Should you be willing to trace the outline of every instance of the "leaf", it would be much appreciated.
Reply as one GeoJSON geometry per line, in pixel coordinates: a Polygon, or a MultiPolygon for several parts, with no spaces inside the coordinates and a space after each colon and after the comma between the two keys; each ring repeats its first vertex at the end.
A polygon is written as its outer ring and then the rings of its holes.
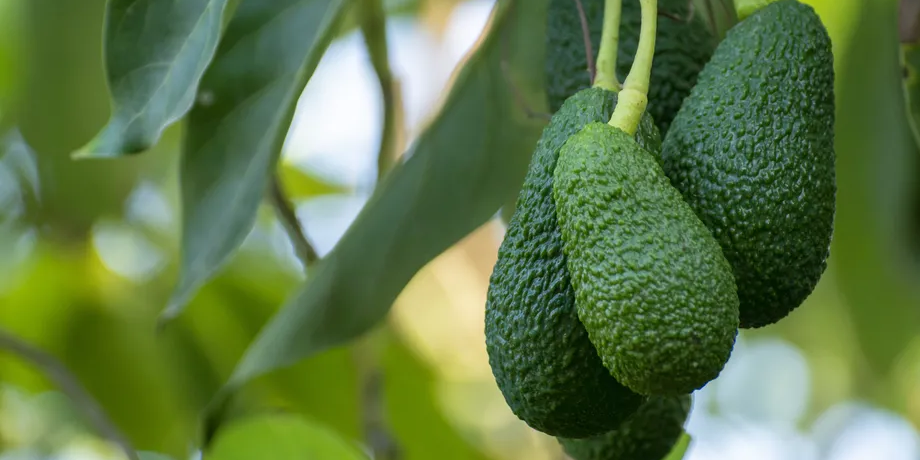
{"type": "Polygon", "coordinates": [[[359,450],[342,439],[333,432],[321,426],[292,415],[273,415],[249,418],[229,424],[215,442],[212,448],[203,457],[208,460],[242,460],[261,459],[284,460],[359,460],[367,458],[359,450]]]}
{"type": "Polygon", "coordinates": [[[172,457],[158,453],[142,451],[138,453],[140,460],[173,460],[172,457]]]}
{"type": "Polygon", "coordinates": [[[108,83],[113,105],[113,113],[109,121],[99,134],[78,152],[74,157],[113,157],[142,152],[156,144],[165,128],[185,115],[192,105],[199,82],[213,56],[219,40],[223,13],[228,0],[109,0],[107,5],[104,40],[108,83]]]}
{"type": "Polygon", "coordinates": [[[891,26],[897,21],[897,1],[863,0],[842,67],[838,69],[836,138],[838,187],[835,229],[830,262],[836,266],[840,288],[848,304],[860,346],[871,368],[867,375],[886,376],[901,352],[920,329],[920,294],[915,285],[916,275],[904,249],[904,242],[912,167],[907,167],[916,155],[910,128],[906,118],[899,65],[897,29],[891,26]]]}
{"type": "Polygon", "coordinates": [[[692,440],[691,436],[688,433],[684,432],[680,438],[671,451],[663,460],[681,460],[684,458],[692,440]]]}
{"type": "Polygon", "coordinates": [[[438,392],[438,383],[432,369],[393,332],[385,346],[382,359],[385,399],[387,410],[387,421],[397,439],[402,460],[424,460],[436,458],[440,460],[484,460],[489,458],[461,436],[445,417],[439,405],[438,392]]]}
{"type": "Polygon", "coordinates": [[[298,99],[329,43],[339,17],[347,0],[243,0],[236,9],[214,61],[202,80],[198,104],[190,112],[180,168],[183,222],[181,247],[182,257],[178,286],[161,318],[161,324],[177,316],[194,293],[226,263],[242,243],[254,224],[258,208],[275,167],[298,99]]]}
{"type": "Polygon", "coordinates": [[[226,400],[235,390],[253,378],[359,336],[384,318],[397,295],[423,265],[494,216],[504,201],[518,189],[545,121],[527,116],[524,103],[534,112],[546,111],[543,89],[543,44],[547,0],[500,0],[496,4],[488,31],[457,76],[441,111],[408,153],[409,159],[392,169],[339,243],[317,266],[309,280],[260,333],[206,413],[205,438],[216,429],[226,400]]]}
{"type": "Polygon", "coordinates": [[[283,162],[280,168],[280,177],[287,197],[294,200],[309,198],[330,194],[340,194],[349,191],[347,187],[329,182],[315,175],[301,169],[297,166],[289,163],[283,162]]]}

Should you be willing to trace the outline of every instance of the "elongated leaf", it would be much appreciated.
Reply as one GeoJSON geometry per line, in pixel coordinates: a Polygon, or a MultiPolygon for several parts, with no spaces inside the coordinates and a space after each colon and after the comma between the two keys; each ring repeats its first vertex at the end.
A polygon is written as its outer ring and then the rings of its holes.
{"type": "Polygon", "coordinates": [[[167,320],[176,316],[199,287],[223,266],[243,241],[255,222],[258,207],[278,159],[298,98],[328,45],[346,0],[243,0],[238,6],[213,63],[202,81],[198,104],[190,113],[180,169],[183,207],[182,260],[178,285],[161,319],[167,320]]]}
{"type": "Polygon", "coordinates": [[[213,56],[219,40],[223,13],[228,0],[108,0],[105,29],[105,58],[110,93],[113,101],[113,113],[108,123],[99,134],[75,155],[82,157],[109,157],[138,153],[148,149],[156,143],[166,127],[180,118],[191,108],[199,82],[213,56]]]}
{"type": "Polygon", "coordinates": [[[862,0],[857,24],[838,79],[836,138],[838,180],[837,213],[831,260],[836,265],[840,288],[846,298],[861,347],[875,376],[886,376],[898,356],[920,328],[920,292],[916,289],[904,242],[912,167],[908,166],[915,152],[910,127],[906,118],[898,61],[898,38],[897,29],[897,0],[862,0]]]}
{"type": "Polygon", "coordinates": [[[547,1],[543,0],[501,0],[496,4],[488,34],[457,75],[441,112],[413,146],[409,158],[390,173],[337,246],[316,268],[312,277],[261,332],[210,409],[206,423],[206,438],[217,426],[226,397],[254,377],[292,363],[324,349],[344,343],[368,330],[386,315],[393,301],[409,280],[427,262],[495,215],[502,203],[519,188],[544,121],[527,116],[523,103],[534,111],[546,111],[542,72],[547,1]]]}
{"type": "Polygon", "coordinates": [[[242,460],[261,459],[284,460],[358,460],[367,458],[354,446],[342,439],[329,429],[292,415],[274,415],[247,419],[231,424],[216,441],[213,447],[205,457],[210,460],[242,460]]]}

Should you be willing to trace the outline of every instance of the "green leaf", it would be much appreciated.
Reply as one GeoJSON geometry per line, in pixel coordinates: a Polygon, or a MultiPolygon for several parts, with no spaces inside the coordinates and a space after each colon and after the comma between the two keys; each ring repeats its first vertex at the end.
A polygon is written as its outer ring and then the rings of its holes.
{"type": "Polygon", "coordinates": [[[142,152],[155,145],[165,128],[182,117],[192,106],[198,84],[213,56],[219,40],[223,13],[227,0],[109,0],[107,5],[104,41],[108,84],[113,103],[113,113],[108,123],[96,137],[74,155],[78,157],[112,157],[142,152]]]}
{"type": "Polygon", "coordinates": [[[904,245],[913,168],[909,167],[916,155],[902,91],[898,51],[897,17],[898,7],[896,0],[863,0],[842,69],[838,69],[836,138],[838,187],[835,232],[831,253],[831,263],[835,264],[840,288],[848,305],[860,345],[871,369],[865,375],[886,376],[899,355],[920,328],[920,292],[916,287],[916,275],[904,245]]]}
{"type": "Polygon", "coordinates": [[[238,6],[213,63],[202,80],[198,103],[190,113],[180,169],[183,207],[182,258],[178,285],[160,321],[167,321],[178,315],[192,295],[228,261],[242,243],[254,224],[258,208],[278,159],[298,99],[328,45],[346,0],[243,0],[238,6]]]}
{"type": "Polygon", "coordinates": [[[330,194],[341,194],[349,191],[347,187],[326,181],[319,177],[303,170],[297,166],[289,163],[284,162],[280,168],[280,178],[285,192],[288,197],[295,200],[315,197],[330,194]]]}
{"type": "Polygon", "coordinates": [[[229,424],[215,442],[212,448],[203,457],[208,460],[244,460],[261,459],[284,460],[359,460],[367,458],[358,449],[342,439],[335,433],[321,426],[292,415],[271,415],[245,419],[229,424]]]}
{"type": "Polygon", "coordinates": [[[387,409],[387,421],[397,441],[403,460],[424,460],[436,458],[440,460],[484,460],[489,458],[459,434],[446,417],[439,406],[438,383],[432,369],[393,332],[386,343],[382,359],[385,402],[387,409]]]}
{"type": "Polygon", "coordinates": [[[533,112],[546,111],[543,87],[543,62],[547,0],[500,0],[495,7],[487,35],[459,72],[440,113],[412,147],[408,160],[391,170],[337,246],[318,264],[309,280],[260,333],[206,414],[206,437],[216,429],[227,397],[253,378],[359,336],[384,318],[396,296],[423,265],[491,218],[520,185],[545,120],[528,117],[525,102],[533,112]]]}
{"type": "Polygon", "coordinates": [[[154,452],[149,452],[143,451],[138,453],[140,460],[173,460],[172,457],[154,452]]]}
{"type": "Polygon", "coordinates": [[[685,431],[681,437],[672,449],[670,453],[666,456],[664,460],[681,460],[684,458],[692,440],[691,436],[687,433],[685,431]]]}

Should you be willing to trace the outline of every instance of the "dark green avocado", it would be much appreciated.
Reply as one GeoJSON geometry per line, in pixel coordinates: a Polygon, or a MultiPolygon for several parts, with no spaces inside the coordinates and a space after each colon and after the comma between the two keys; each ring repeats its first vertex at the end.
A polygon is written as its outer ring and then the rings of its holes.
{"type": "MultiPolygon", "coordinates": [[[[485,315],[485,333],[489,362],[499,388],[513,412],[532,427],[547,434],[577,438],[601,434],[616,427],[637,409],[643,398],[620,385],[604,367],[575,312],[575,295],[571,285],[556,218],[556,208],[553,196],[553,175],[559,152],[566,140],[588,123],[609,120],[616,103],[616,95],[605,90],[592,88],[578,92],[563,104],[545,129],[535,151],[491,276],[485,315]]],[[[645,116],[637,137],[646,148],[657,152],[661,138],[650,117],[645,116]]]]}
{"type": "Polygon", "coordinates": [[[576,297],[576,311],[603,363],[618,381],[635,392],[645,395],[687,395],[718,376],[731,354],[738,328],[738,298],[730,267],[713,236],[669,182],[654,156],[623,131],[604,123],[592,122],[568,140],[561,150],[554,175],[554,197],[566,259],[576,297]]]}
{"type": "Polygon", "coordinates": [[[691,396],[659,396],[651,397],[641,405],[637,412],[615,430],[595,437],[580,439],[557,438],[566,453],[574,460],[662,460],[673,448],[683,433],[683,427],[691,407],[691,396]]]}
{"type": "Polygon", "coordinates": [[[813,9],[795,0],[782,0],[764,7],[733,27],[701,74],[698,83],[675,118],[663,145],[665,172],[718,241],[733,269],[739,294],[741,327],[754,328],[776,323],[798,307],[813,290],[826,267],[833,230],[836,187],[834,139],[834,71],[830,37],[813,9]]]}
{"type": "MultiPolygon", "coordinates": [[[[659,10],[667,15],[660,15],[648,97],[649,101],[648,111],[658,126],[662,135],[667,133],[671,121],[696,81],[697,76],[711,56],[718,42],[698,15],[691,15],[688,0],[659,0],[659,10]]],[[[579,90],[590,86],[591,82],[587,67],[584,39],[576,2],[572,0],[551,0],[548,18],[546,72],[548,97],[551,110],[556,111],[565,99],[579,90]]],[[[626,0],[622,4],[617,73],[622,83],[630,69],[637,49],[641,20],[640,1],[626,0]]],[[[588,22],[594,56],[598,51],[603,23],[604,0],[581,0],[588,22]]]]}

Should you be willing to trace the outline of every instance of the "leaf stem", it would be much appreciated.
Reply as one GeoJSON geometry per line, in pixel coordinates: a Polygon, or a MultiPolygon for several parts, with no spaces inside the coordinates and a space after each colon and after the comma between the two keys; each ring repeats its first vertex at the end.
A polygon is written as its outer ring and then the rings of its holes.
{"type": "Polygon", "coordinates": [[[0,350],[5,350],[32,364],[50,379],[73,403],[98,433],[120,447],[127,457],[131,460],[139,460],[139,456],[127,438],[108,417],[104,410],[81,384],[65,365],[48,353],[26,342],[0,327],[0,350]]]}
{"type": "Polygon", "coordinates": [[[616,74],[620,21],[622,6],[622,0],[606,0],[604,8],[604,16],[602,33],[597,62],[597,73],[594,82],[594,86],[612,91],[619,91],[621,87],[616,74]]]}
{"type": "Polygon", "coordinates": [[[399,80],[393,76],[388,57],[388,47],[386,33],[386,17],[381,0],[363,0],[363,4],[359,7],[361,18],[361,29],[370,58],[373,67],[377,76],[383,101],[384,111],[384,120],[378,154],[378,180],[382,179],[396,161],[398,155],[403,149],[403,132],[404,126],[403,113],[401,105],[401,86],[399,80]]]}
{"type": "Polygon", "coordinates": [[[634,135],[637,129],[639,121],[646,108],[648,101],[647,97],[652,63],[654,56],[657,28],[657,0],[640,0],[641,6],[641,24],[639,41],[635,58],[622,90],[619,95],[618,103],[610,120],[609,124],[622,130],[630,135],[634,135]]]}
{"type": "Polygon", "coordinates": [[[276,213],[277,217],[282,224],[295,250],[295,253],[305,269],[319,258],[318,254],[307,238],[299,221],[293,206],[285,194],[279,175],[275,173],[272,178],[270,184],[269,200],[276,213]]]}

